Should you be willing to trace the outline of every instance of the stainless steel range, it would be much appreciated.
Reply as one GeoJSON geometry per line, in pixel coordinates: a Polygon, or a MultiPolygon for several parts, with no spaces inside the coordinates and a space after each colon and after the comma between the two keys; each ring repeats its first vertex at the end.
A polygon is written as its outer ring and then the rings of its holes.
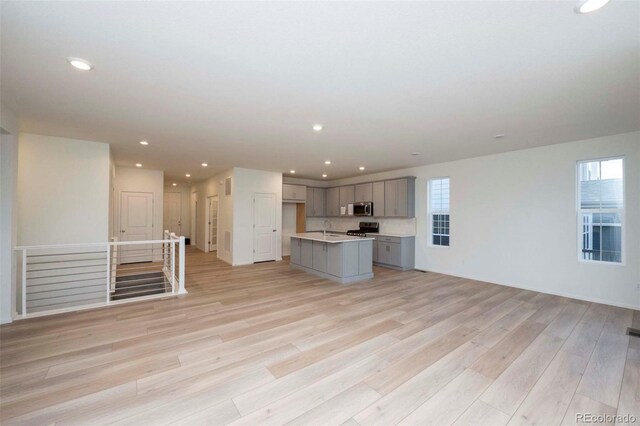
{"type": "Polygon", "coordinates": [[[359,229],[355,230],[348,230],[346,235],[355,236],[366,237],[367,234],[378,233],[379,231],[379,223],[375,222],[359,222],[359,229]]]}

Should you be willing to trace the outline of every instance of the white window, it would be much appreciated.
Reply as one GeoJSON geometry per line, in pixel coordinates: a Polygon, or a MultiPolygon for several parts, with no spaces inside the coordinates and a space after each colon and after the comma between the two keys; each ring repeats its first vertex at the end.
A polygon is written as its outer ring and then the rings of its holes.
{"type": "Polygon", "coordinates": [[[450,178],[439,178],[429,180],[429,208],[430,234],[430,244],[437,246],[449,246],[450,242],[450,178]]]}
{"type": "Polygon", "coordinates": [[[579,259],[586,261],[592,261],[622,263],[623,259],[623,246],[622,241],[624,221],[624,181],[623,158],[601,160],[592,160],[579,162],[577,166],[578,183],[578,223],[579,231],[578,235],[579,259]]]}

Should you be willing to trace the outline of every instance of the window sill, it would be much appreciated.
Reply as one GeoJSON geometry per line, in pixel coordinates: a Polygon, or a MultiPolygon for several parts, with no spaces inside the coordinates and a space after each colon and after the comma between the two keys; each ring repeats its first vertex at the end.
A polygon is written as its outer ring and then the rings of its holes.
{"type": "Polygon", "coordinates": [[[626,262],[614,262],[600,261],[590,260],[578,259],[578,262],[582,264],[588,264],[597,265],[610,266],[615,267],[626,266],[626,262]]]}
{"type": "Polygon", "coordinates": [[[450,245],[444,246],[446,245],[438,245],[428,244],[429,249],[430,248],[445,249],[449,249],[450,247],[450,245]]]}

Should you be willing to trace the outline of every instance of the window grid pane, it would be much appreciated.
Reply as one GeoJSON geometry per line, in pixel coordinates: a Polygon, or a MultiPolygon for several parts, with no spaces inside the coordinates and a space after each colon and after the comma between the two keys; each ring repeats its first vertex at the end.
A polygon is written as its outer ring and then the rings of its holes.
{"type": "Polygon", "coordinates": [[[449,178],[431,179],[429,185],[429,200],[431,223],[431,244],[441,246],[449,246],[450,220],[449,212],[450,204],[450,182],[449,178]]]}
{"type": "Polygon", "coordinates": [[[580,242],[581,248],[580,258],[584,260],[622,263],[622,235],[624,203],[623,194],[623,159],[617,159],[590,161],[578,163],[578,169],[579,217],[581,228],[580,242]]]}

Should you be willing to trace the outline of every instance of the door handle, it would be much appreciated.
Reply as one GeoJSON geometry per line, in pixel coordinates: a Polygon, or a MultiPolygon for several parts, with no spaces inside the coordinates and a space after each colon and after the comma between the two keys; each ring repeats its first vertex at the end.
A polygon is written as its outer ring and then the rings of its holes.
{"type": "Polygon", "coordinates": [[[125,230],[122,230],[119,232],[124,233],[125,233],[125,230]]]}
{"type": "Polygon", "coordinates": [[[274,228],[272,232],[276,232],[276,228],[275,230],[274,228]]]}

